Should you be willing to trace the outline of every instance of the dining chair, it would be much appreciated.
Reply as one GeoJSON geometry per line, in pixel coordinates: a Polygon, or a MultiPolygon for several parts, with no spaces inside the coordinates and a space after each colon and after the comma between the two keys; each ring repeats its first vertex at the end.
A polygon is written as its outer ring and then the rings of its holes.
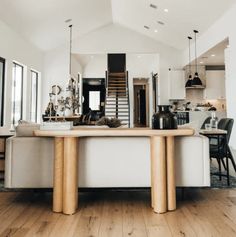
{"type": "Polygon", "coordinates": [[[211,117],[207,117],[204,121],[201,127],[201,129],[205,129],[205,125],[210,123],[211,117]]]}
{"type": "Polygon", "coordinates": [[[230,118],[224,118],[219,121],[218,126],[219,129],[226,130],[228,134],[220,136],[219,139],[218,139],[214,137],[211,139],[218,141],[216,142],[211,142],[210,145],[210,157],[211,159],[215,158],[217,160],[219,168],[219,175],[220,181],[222,176],[226,176],[221,173],[221,163],[222,163],[227,173],[227,181],[229,186],[229,158],[231,162],[236,173],[236,167],[235,162],[233,156],[229,147],[229,142],[234,122],[234,120],[230,118]]]}

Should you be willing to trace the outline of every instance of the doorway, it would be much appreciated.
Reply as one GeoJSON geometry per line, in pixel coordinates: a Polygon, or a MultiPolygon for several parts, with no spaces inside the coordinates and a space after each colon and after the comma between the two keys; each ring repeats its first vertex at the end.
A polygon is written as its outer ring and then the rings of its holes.
{"type": "Polygon", "coordinates": [[[133,81],[134,103],[134,108],[133,113],[134,121],[133,119],[134,125],[134,127],[148,127],[149,125],[149,88],[148,79],[144,78],[136,79],[135,77],[133,81]]]}
{"type": "Polygon", "coordinates": [[[90,114],[91,116],[91,120],[93,121],[97,120],[101,117],[104,116],[105,104],[105,96],[106,92],[105,83],[105,79],[103,78],[83,78],[83,99],[84,97],[83,106],[83,115],[87,115],[90,114]]]}

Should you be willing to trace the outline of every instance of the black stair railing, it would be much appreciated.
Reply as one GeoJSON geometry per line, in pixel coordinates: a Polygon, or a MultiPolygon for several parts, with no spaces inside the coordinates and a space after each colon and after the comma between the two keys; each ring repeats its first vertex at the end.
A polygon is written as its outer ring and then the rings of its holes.
{"type": "Polygon", "coordinates": [[[128,71],[126,71],[126,90],[128,102],[128,126],[130,129],[130,103],[129,88],[129,84],[128,75],[128,71]]]}

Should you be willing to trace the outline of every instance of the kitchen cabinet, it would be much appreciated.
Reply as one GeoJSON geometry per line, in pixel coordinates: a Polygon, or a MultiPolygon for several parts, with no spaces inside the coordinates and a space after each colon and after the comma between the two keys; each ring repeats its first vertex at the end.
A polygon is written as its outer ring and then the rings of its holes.
{"type": "Polygon", "coordinates": [[[172,69],[168,71],[169,89],[169,99],[172,100],[183,100],[186,98],[185,81],[185,71],[180,69],[178,70],[172,69]]]}
{"type": "Polygon", "coordinates": [[[223,70],[207,70],[206,73],[206,88],[204,92],[204,99],[209,100],[221,99],[225,99],[225,71],[223,70]]]}

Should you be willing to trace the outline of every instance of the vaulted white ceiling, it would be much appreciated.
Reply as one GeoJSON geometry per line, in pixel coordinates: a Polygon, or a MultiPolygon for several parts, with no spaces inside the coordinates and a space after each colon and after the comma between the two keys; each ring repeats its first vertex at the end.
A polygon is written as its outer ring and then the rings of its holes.
{"type": "Polygon", "coordinates": [[[56,47],[68,40],[68,23],[67,25],[64,20],[71,19],[74,26],[74,37],[78,37],[110,23],[112,22],[111,8],[111,4],[110,0],[0,0],[0,19],[4,21],[24,37],[42,50],[48,50],[56,47]]]}
{"type": "Polygon", "coordinates": [[[56,47],[68,40],[68,29],[65,20],[71,19],[74,26],[74,37],[82,36],[111,23],[117,23],[147,36],[176,48],[181,49],[185,48],[187,43],[186,37],[191,34],[193,29],[197,29],[202,33],[229,9],[236,0],[138,0],[42,0],[38,1],[34,0],[0,0],[0,18],[25,38],[42,50],[48,50],[56,47]],[[149,4],[154,4],[157,8],[151,8],[149,4]],[[164,22],[164,25],[159,24],[158,21],[164,22]],[[163,10],[168,8],[168,13],[163,10]],[[143,28],[148,25],[149,29],[143,28]]]}

